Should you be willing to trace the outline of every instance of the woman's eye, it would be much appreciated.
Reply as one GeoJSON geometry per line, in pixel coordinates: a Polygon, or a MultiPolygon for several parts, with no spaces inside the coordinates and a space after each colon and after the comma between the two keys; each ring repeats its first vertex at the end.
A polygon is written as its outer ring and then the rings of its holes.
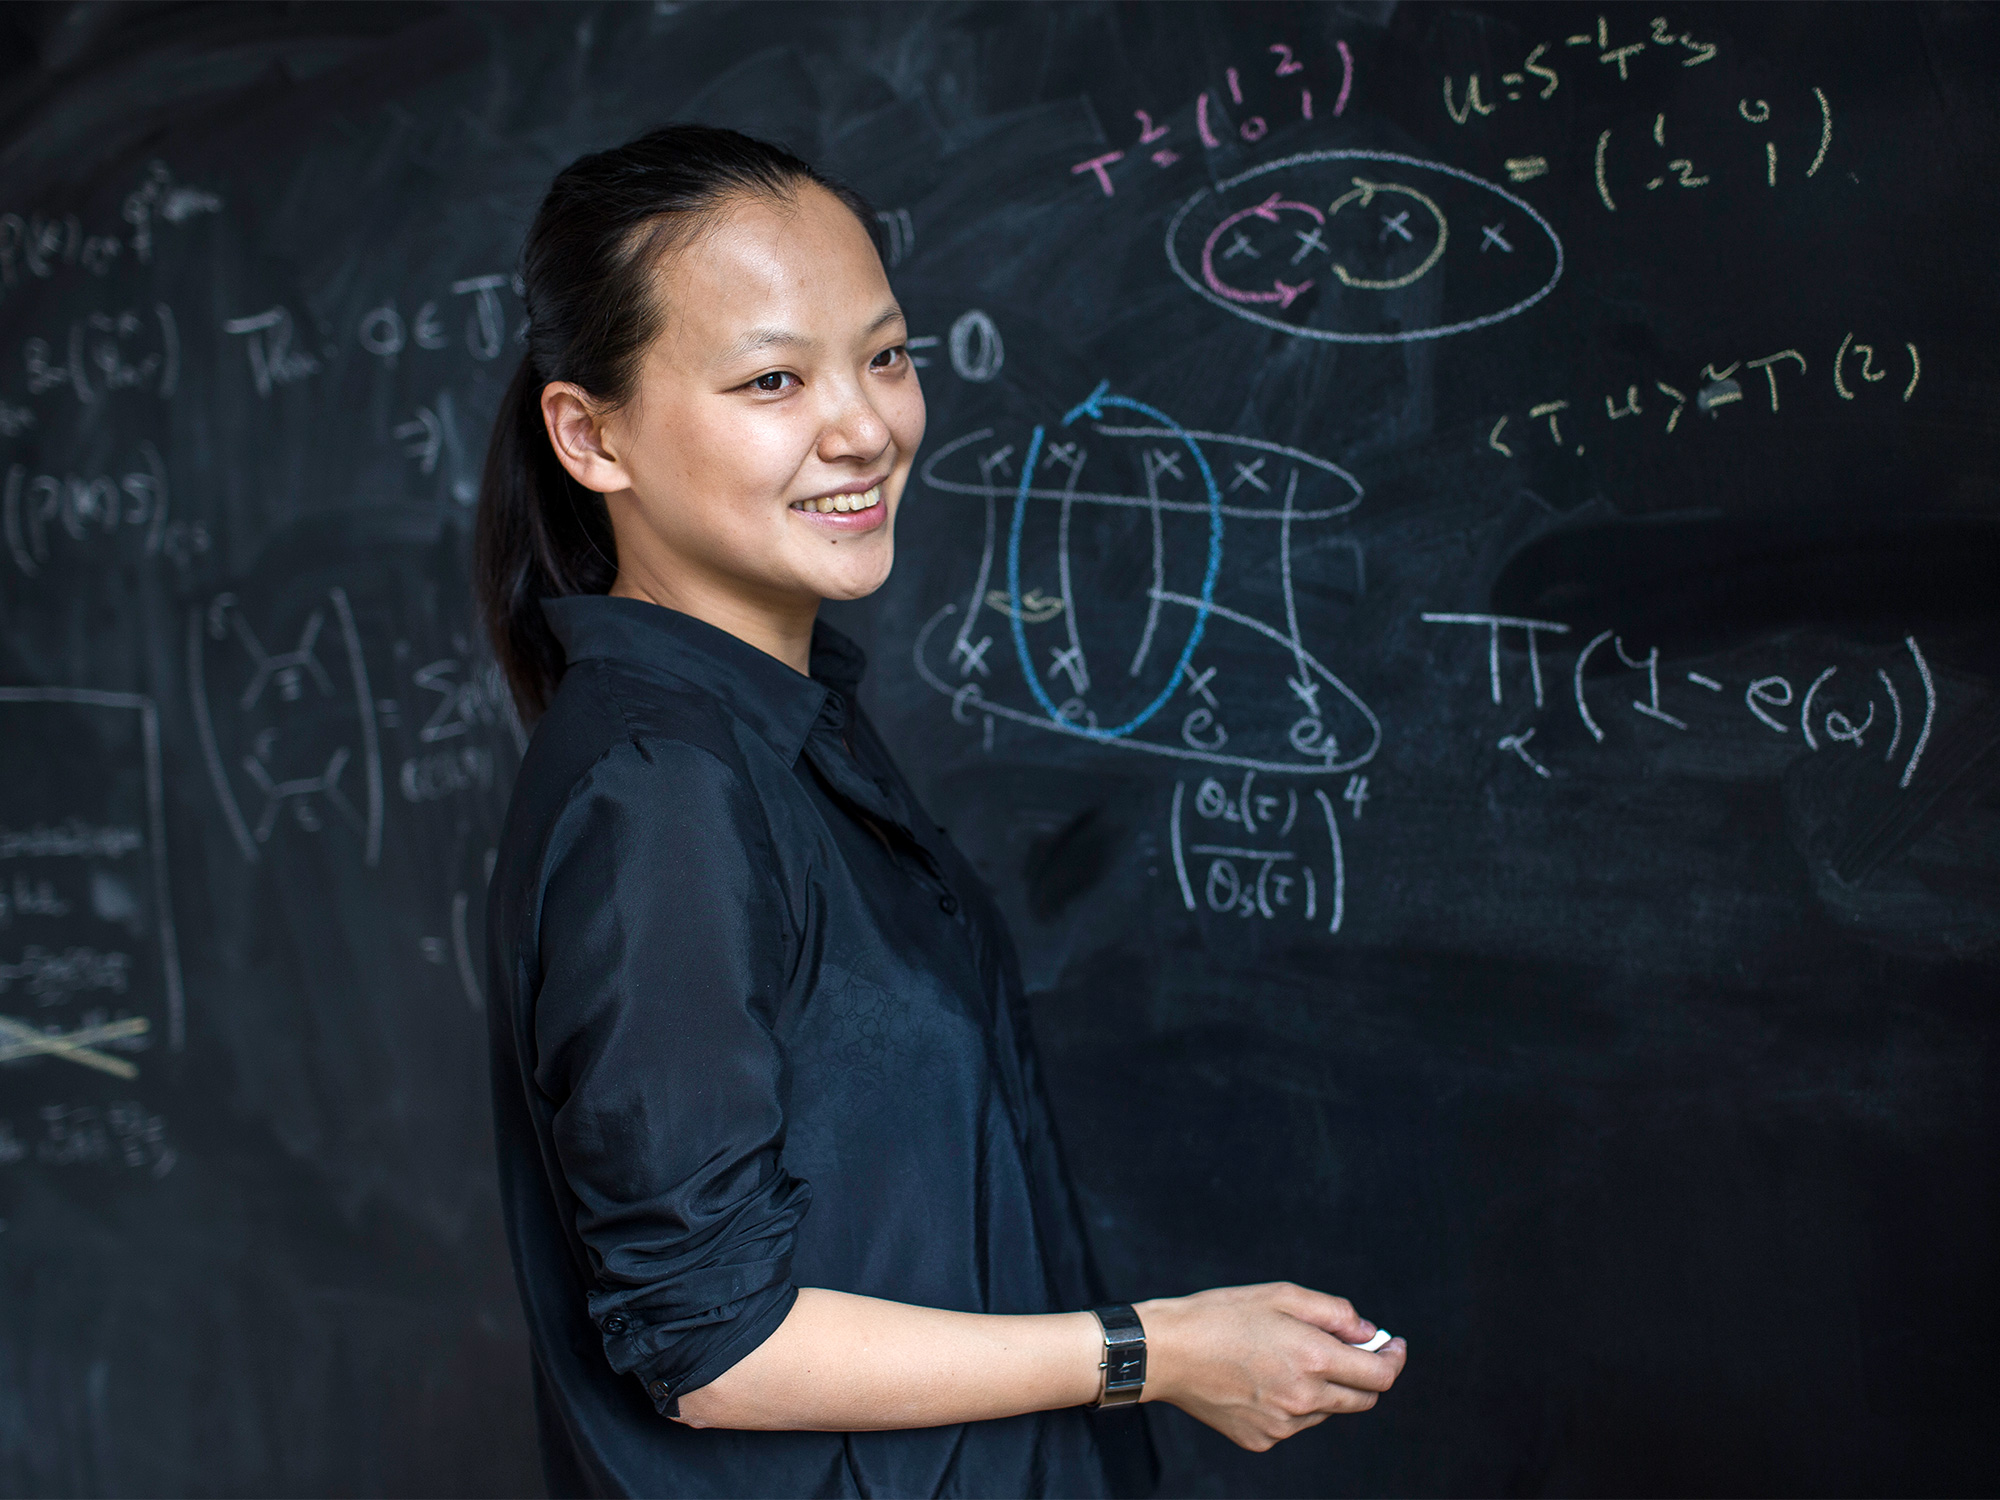
{"type": "Polygon", "coordinates": [[[871,362],[871,368],[882,369],[890,368],[907,356],[905,346],[898,345],[884,350],[877,354],[871,362]]]}
{"type": "Polygon", "coordinates": [[[750,383],[753,388],[764,393],[779,393],[787,388],[785,382],[795,379],[789,372],[772,372],[757,377],[750,383]]]}

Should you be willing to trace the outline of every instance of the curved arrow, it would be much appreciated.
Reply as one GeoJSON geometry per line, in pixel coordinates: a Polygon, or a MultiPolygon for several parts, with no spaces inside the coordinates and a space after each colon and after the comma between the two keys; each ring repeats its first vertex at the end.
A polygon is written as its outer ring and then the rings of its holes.
{"type": "Polygon", "coordinates": [[[1366,208],[1377,192],[1398,193],[1412,197],[1429,210],[1437,225],[1436,243],[1424,261],[1405,275],[1390,279],[1367,279],[1354,276],[1337,262],[1332,268],[1344,285],[1360,289],[1383,290],[1396,289],[1413,283],[1432,269],[1445,252],[1448,239],[1448,227],[1445,215],[1433,200],[1417,189],[1398,183],[1374,183],[1355,176],[1355,187],[1334,200],[1329,209],[1329,219],[1337,215],[1341,208],[1353,201],[1366,208]]]}
{"type": "Polygon", "coordinates": [[[1163,691],[1127,722],[1107,729],[1065,719],[1047,691],[1033,663],[1026,636],[1020,576],[1021,541],[1031,485],[1045,437],[1045,427],[1035,426],[1017,489],[1008,542],[1008,599],[1011,606],[1011,625],[1018,661],[1029,688],[1051,720],[1063,729],[1090,739],[1109,740],[1130,735],[1157,714],[1178,690],[1205,629],[1222,562],[1223,519],[1221,492],[1198,442],[1168,415],[1135,399],[1110,394],[1107,379],[1062,418],[1065,428],[1081,417],[1101,418],[1105,407],[1119,407],[1140,413],[1171,433],[1191,453],[1207,493],[1210,521],[1208,559],[1191,631],[1163,691]]]}
{"type": "Polygon", "coordinates": [[[1240,210],[1221,221],[1211,232],[1203,246],[1201,261],[1202,273],[1210,288],[1222,297],[1241,303],[1277,303],[1287,309],[1295,299],[1314,284],[1310,279],[1294,286],[1274,277],[1274,290],[1267,292],[1253,292],[1234,287],[1224,282],[1215,269],[1213,262],[1214,247],[1223,233],[1245,218],[1253,216],[1275,223],[1281,210],[1292,210],[1307,213],[1323,226],[1327,217],[1310,204],[1283,199],[1276,191],[1260,204],[1240,210]]]}

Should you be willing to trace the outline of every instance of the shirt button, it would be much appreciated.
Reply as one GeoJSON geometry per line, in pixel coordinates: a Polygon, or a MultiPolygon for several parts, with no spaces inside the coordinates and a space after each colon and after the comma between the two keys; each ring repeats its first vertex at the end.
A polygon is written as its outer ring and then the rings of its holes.
{"type": "Polygon", "coordinates": [[[613,1313],[605,1318],[601,1326],[605,1333],[614,1336],[622,1334],[629,1327],[627,1317],[621,1313],[613,1313]]]}
{"type": "Polygon", "coordinates": [[[947,915],[955,915],[959,908],[959,903],[955,896],[948,892],[939,897],[939,908],[947,915]]]}
{"type": "Polygon", "coordinates": [[[647,1393],[656,1401],[663,1401],[669,1398],[670,1388],[664,1380],[656,1380],[647,1385],[647,1393]]]}

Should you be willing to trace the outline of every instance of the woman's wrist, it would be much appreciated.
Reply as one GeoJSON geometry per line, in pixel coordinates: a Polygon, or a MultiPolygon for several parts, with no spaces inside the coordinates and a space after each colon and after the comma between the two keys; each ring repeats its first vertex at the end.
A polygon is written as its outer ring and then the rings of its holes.
{"type": "Polygon", "coordinates": [[[1146,1380],[1140,1401],[1173,1400],[1184,1374],[1186,1348],[1183,1323],[1185,1298],[1156,1298],[1132,1304],[1145,1330],[1147,1355],[1146,1380]]]}

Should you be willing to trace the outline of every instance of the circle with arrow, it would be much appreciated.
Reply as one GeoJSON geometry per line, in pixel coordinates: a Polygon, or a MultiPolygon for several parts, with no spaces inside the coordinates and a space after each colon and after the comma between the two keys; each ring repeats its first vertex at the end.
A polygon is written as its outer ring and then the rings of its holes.
{"type": "Polygon", "coordinates": [[[1530,203],[1503,188],[1452,166],[1389,152],[1352,150],[1305,153],[1263,165],[1195,193],[1176,213],[1165,236],[1168,262],[1191,291],[1239,316],[1293,335],[1335,342],[1392,343],[1440,337],[1492,325],[1526,310],[1548,295],[1562,275],[1563,251],[1554,230],[1530,203]]]}

